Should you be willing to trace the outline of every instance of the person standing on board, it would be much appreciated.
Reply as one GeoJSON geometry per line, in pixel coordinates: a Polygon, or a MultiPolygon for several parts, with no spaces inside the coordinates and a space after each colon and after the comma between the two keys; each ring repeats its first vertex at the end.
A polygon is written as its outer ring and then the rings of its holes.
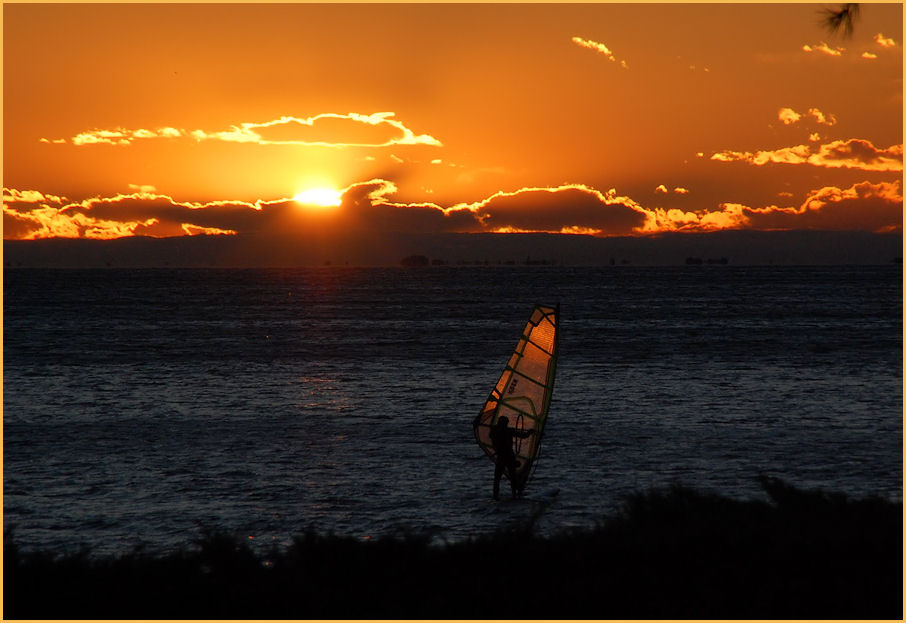
{"type": "Polygon", "coordinates": [[[534,430],[524,431],[519,431],[508,426],[510,420],[505,416],[501,416],[494,427],[490,431],[490,436],[495,453],[495,469],[493,491],[494,500],[499,500],[499,491],[500,481],[505,469],[509,468],[513,499],[517,498],[516,472],[518,464],[513,448],[514,437],[526,438],[533,434],[534,430]]]}

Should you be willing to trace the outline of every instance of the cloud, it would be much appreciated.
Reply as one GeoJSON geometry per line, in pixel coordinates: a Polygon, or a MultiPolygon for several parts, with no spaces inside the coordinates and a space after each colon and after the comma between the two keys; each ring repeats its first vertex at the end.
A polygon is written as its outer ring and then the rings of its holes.
{"type": "Polygon", "coordinates": [[[800,145],[772,150],[753,152],[722,151],[711,155],[712,160],[726,162],[740,161],[759,166],[767,164],[806,164],[814,166],[830,168],[849,168],[870,171],[902,171],[903,144],[883,149],[877,148],[869,141],[860,139],[836,140],[819,146],[815,152],[809,145],[800,145]]]}
{"type": "Polygon", "coordinates": [[[4,239],[32,239],[53,237],[110,239],[136,235],[140,227],[149,227],[157,224],[153,218],[143,221],[126,221],[102,219],[86,215],[80,212],[66,213],[57,208],[44,204],[29,210],[19,210],[4,202],[3,209],[4,223],[4,239]]]}
{"type": "MultiPolygon", "coordinates": [[[[302,119],[290,116],[260,123],[242,123],[221,131],[190,130],[171,127],[162,127],[154,130],[117,128],[113,129],[96,129],[80,133],[70,139],[72,144],[78,146],[102,144],[119,145],[129,145],[138,140],[157,139],[193,139],[197,141],[215,141],[269,145],[290,145],[332,147],[382,147],[398,145],[420,145],[441,146],[442,142],[427,134],[417,134],[395,118],[395,112],[379,112],[369,115],[354,113],[341,114],[325,113],[302,119]]],[[[45,138],[40,141],[47,143],[65,143],[65,139],[49,140],[45,138]]]]}
{"type": "MultiPolygon", "coordinates": [[[[671,192],[664,184],[661,184],[654,189],[655,194],[668,194],[671,192]]],[[[682,187],[676,187],[671,191],[676,194],[684,195],[690,193],[689,189],[682,187]]]]}
{"type": "Polygon", "coordinates": [[[781,108],[778,114],[778,118],[786,125],[794,124],[800,120],[801,115],[790,108],[781,108]]]}
{"type": "Polygon", "coordinates": [[[61,203],[68,200],[65,197],[43,193],[33,190],[20,191],[15,189],[3,188],[3,203],[12,202],[33,203],[48,202],[61,203]]]}
{"type": "Polygon", "coordinates": [[[865,181],[844,189],[832,185],[810,191],[799,207],[780,208],[773,206],[759,209],[745,208],[750,226],[759,229],[802,229],[892,231],[902,230],[903,212],[903,200],[900,181],[873,183],[865,181]]]}
{"type": "Polygon", "coordinates": [[[874,39],[876,43],[882,47],[887,48],[892,48],[898,46],[894,39],[886,37],[881,33],[877,33],[874,39]]]}
{"type": "Polygon", "coordinates": [[[824,125],[833,126],[838,122],[835,117],[832,113],[827,115],[816,108],[809,108],[808,114],[816,119],[817,123],[824,125]]]}
{"type": "MultiPolygon", "coordinates": [[[[817,53],[820,55],[825,55],[835,57],[841,57],[847,48],[839,47],[832,47],[823,41],[816,45],[803,45],[801,49],[808,53],[817,53]]],[[[877,33],[874,38],[875,43],[882,48],[887,49],[892,49],[899,46],[894,39],[889,37],[885,37],[882,33],[877,33]]],[[[870,60],[876,60],[878,55],[869,51],[863,51],[859,58],[870,60]]]]}
{"type": "MultiPolygon", "coordinates": [[[[593,50],[604,55],[612,62],[617,62],[617,60],[610,49],[603,43],[593,41],[574,36],[571,40],[579,46],[593,50]]],[[[627,69],[629,68],[624,59],[619,62],[619,63],[622,68],[627,69]]]]}
{"type": "Polygon", "coordinates": [[[581,231],[603,235],[627,235],[640,232],[645,229],[650,213],[630,198],[617,196],[614,190],[606,194],[582,184],[566,184],[556,187],[528,187],[510,192],[499,192],[479,202],[454,206],[455,209],[467,209],[475,213],[482,225],[489,231],[525,231],[566,232],[581,231]]]}
{"type": "Polygon", "coordinates": [[[236,234],[236,224],[253,230],[255,219],[250,213],[261,212],[269,202],[249,203],[245,202],[215,201],[206,203],[180,202],[168,196],[142,191],[108,197],[95,197],[76,202],[50,195],[44,195],[42,200],[30,202],[38,191],[18,191],[14,189],[4,189],[4,237],[22,239],[58,237],[107,239],[136,235],[144,235],[160,237],[207,233],[236,234]]]}
{"type": "Polygon", "coordinates": [[[389,232],[399,233],[438,232],[477,232],[483,229],[478,219],[473,211],[464,206],[445,208],[432,202],[410,203],[393,202],[390,197],[398,191],[397,186],[393,182],[382,179],[374,179],[349,186],[344,192],[338,217],[341,220],[343,231],[367,231],[372,233],[389,232]]]}
{"type": "MultiPolygon", "coordinates": [[[[881,232],[902,230],[903,204],[900,181],[888,183],[877,183],[863,182],[846,189],[834,187],[825,187],[811,191],[800,206],[779,207],[774,205],[757,208],[734,202],[720,203],[717,210],[689,212],[678,210],[655,210],[653,217],[657,231],[703,232],[730,229],[780,230],[805,229],[838,230],[865,230],[881,232]]],[[[782,197],[791,197],[791,193],[778,193],[782,197]]]]}
{"type": "Polygon", "coordinates": [[[807,53],[816,52],[831,56],[841,56],[845,49],[846,48],[838,47],[832,48],[822,41],[817,46],[803,45],[802,48],[807,53]]]}
{"type": "MultiPolygon", "coordinates": [[[[612,189],[605,193],[581,184],[566,184],[555,187],[529,187],[499,192],[478,201],[445,206],[430,202],[408,203],[393,201],[399,189],[392,181],[377,178],[347,186],[337,209],[311,210],[288,198],[250,202],[234,201],[184,202],[165,195],[145,191],[74,201],[33,190],[3,189],[4,238],[13,239],[68,237],[107,239],[137,235],[159,237],[207,234],[256,234],[302,241],[312,236],[328,239],[351,232],[368,233],[377,241],[386,233],[445,232],[542,232],[581,233],[602,236],[644,235],[678,231],[705,232],[727,229],[866,229],[888,231],[902,227],[902,196],[900,182],[856,184],[849,188],[825,187],[810,192],[799,206],[753,208],[736,202],[721,203],[714,209],[683,210],[646,207],[612,189]]],[[[672,192],[684,194],[679,186],[672,192]]]]}
{"type": "MultiPolygon", "coordinates": [[[[815,119],[818,124],[832,126],[837,123],[836,117],[832,114],[826,114],[816,108],[811,108],[805,114],[815,119]]],[[[803,118],[803,114],[798,113],[790,108],[781,108],[778,113],[778,118],[786,125],[791,125],[796,123],[803,118]]]]}
{"type": "Polygon", "coordinates": [[[886,149],[878,149],[870,141],[857,139],[850,139],[845,141],[839,140],[820,146],[818,153],[809,156],[809,163],[814,165],[835,168],[854,168],[872,171],[902,171],[903,148],[902,144],[892,146],[886,149]]]}

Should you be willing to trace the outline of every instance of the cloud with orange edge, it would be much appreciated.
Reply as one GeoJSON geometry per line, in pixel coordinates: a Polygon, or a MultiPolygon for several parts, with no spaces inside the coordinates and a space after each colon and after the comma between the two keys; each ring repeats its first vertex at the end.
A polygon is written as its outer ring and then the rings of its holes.
{"type": "Polygon", "coordinates": [[[177,201],[168,196],[142,191],[108,197],[94,197],[74,202],[62,197],[43,194],[37,191],[21,191],[3,188],[4,239],[33,239],[57,237],[107,239],[138,235],[159,237],[204,234],[236,234],[235,230],[220,225],[227,222],[253,222],[251,218],[239,218],[240,212],[260,212],[269,202],[254,203],[221,201],[202,203],[177,201]]]}
{"type": "Polygon", "coordinates": [[[744,162],[758,166],[769,164],[806,164],[819,167],[834,168],[848,168],[869,171],[903,171],[903,144],[891,146],[885,149],[875,147],[870,141],[860,139],[836,140],[822,145],[815,150],[806,144],[772,150],[765,150],[754,152],[741,152],[728,150],[714,153],[710,160],[725,162],[744,162]]]}
{"type": "Polygon", "coordinates": [[[872,183],[865,181],[844,189],[834,186],[828,186],[810,191],[800,206],[784,208],[773,206],[758,209],[745,208],[749,225],[757,229],[812,229],[835,230],[864,230],[876,232],[902,231],[903,213],[903,202],[901,182],[897,180],[891,182],[872,183]]]}
{"type": "MultiPolygon", "coordinates": [[[[808,53],[815,53],[822,55],[833,57],[842,57],[847,48],[840,47],[832,47],[823,41],[816,45],[803,45],[802,50],[808,53]]],[[[886,49],[890,49],[898,47],[897,42],[892,38],[884,36],[882,33],[877,33],[874,38],[875,43],[882,48],[886,49]]],[[[865,50],[859,57],[869,60],[874,60],[878,58],[877,54],[865,50]]]]}
{"type": "Polygon", "coordinates": [[[884,183],[873,183],[865,181],[846,189],[834,187],[825,187],[811,191],[800,206],[779,207],[775,205],[757,208],[734,202],[719,203],[718,209],[689,212],[674,210],[654,210],[652,233],[672,231],[705,232],[734,229],[777,230],[808,229],[833,230],[866,230],[876,232],[902,231],[903,203],[900,182],[884,183]]]}
{"type": "Polygon", "coordinates": [[[832,114],[827,114],[816,108],[810,108],[807,113],[801,114],[790,108],[781,108],[778,112],[778,119],[786,125],[791,125],[796,123],[806,115],[814,118],[817,123],[823,125],[832,126],[837,123],[836,117],[832,114]]]}
{"type": "MultiPolygon", "coordinates": [[[[575,36],[570,40],[574,43],[580,46],[602,54],[612,62],[617,62],[616,58],[610,49],[603,43],[575,36]]],[[[623,69],[628,69],[628,65],[624,59],[618,62],[623,69]]]]}
{"type": "Polygon", "coordinates": [[[885,36],[881,33],[877,33],[874,40],[877,44],[884,48],[894,48],[898,46],[894,39],[885,36]]]}
{"type": "MultiPolygon", "coordinates": [[[[427,134],[418,134],[396,119],[394,112],[380,112],[367,115],[352,112],[347,114],[325,113],[306,118],[284,116],[274,120],[258,123],[242,123],[220,131],[190,130],[171,127],[162,127],[154,130],[117,128],[113,129],[96,129],[79,133],[70,139],[71,144],[78,146],[105,144],[126,146],[138,140],[155,139],[192,139],[196,141],[216,141],[268,145],[292,145],[340,148],[347,147],[385,147],[399,145],[418,145],[441,146],[441,141],[427,134]]],[[[58,144],[65,143],[65,139],[47,139],[42,137],[41,142],[58,144]]]]}
{"type": "MultiPolygon", "coordinates": [[[[669,194],[671,191],[666,185],[660,183],[654,190],[655,194],[669,194]]],[[[684,195],[690,193],[690,190],[684,187],[675,187],[671,190],[674,194],[684,195]]]]}
{"type": "Polygon", "coordinates": [[[500,191],[481,201],[458,204],[449,209],[456,210],[467,209],[475,214],[486,231],[559,232],[580,231],[597,235],[629,235],[643,231],[650,226],[651,212],[629,197],[618,196],[613,188],[605,193],[583,184],[565,184],[555,187],[527,187],[512,191],[500,191]]]}
{"type": "Polygon", "coordinates": [[[812,46],[807,44],[802,46],[802,50],[808,53],[816,52],[822,54],[834,57],[840,57],[846,48],[838,47],[833,48],[823,41],[816,45],[812,46]]]}
{"type": "Polygon", "coordinates": [[[790,108],[781,108],[778,113],[778,118],[786,125],[790,125],[800,121],[801,115],[790,108]]]}
{"type": "Polygon", "coordinates": [[[308,211],[290,198],[250,201],[180,202],[166,195],[143,191],[74,201],[32,190],[3,189],[4,237],[9,240],[60,237],[108,239],[136,235],[161,237],[207,234],[266,234],[272,236],[303,236],[307,233],[380,232],[537,232],[580,233],[601,236],[647,235],[668,232],[707,232],[728,229],[869,229],[876,232],[902,229],[902,196],[900,182],[878,183],[863,182],[846,189],[824,187],[810,192],[800,206],[752,208],[736,202],[723,202],[714,209],[692,210],[649,208],[611,189],[605,193],[582,184],[566,184],[556,187],[527,187],[512,191],[500,191],[479,201],[443,206],[431,202],[403,203],[392,200],[398,189],[392,181],[375,179],[347,186],[335,211],[308,211]]]}

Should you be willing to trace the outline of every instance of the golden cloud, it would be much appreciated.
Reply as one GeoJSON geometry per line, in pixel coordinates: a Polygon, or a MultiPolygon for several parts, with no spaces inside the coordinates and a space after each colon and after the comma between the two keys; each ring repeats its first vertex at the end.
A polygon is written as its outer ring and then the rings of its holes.
{"type": "Polygon", "coordinates": [[[876,148],[870,141],[860,139],[836,140],[820,146],[814,152],[809,145],[800,145],[772,150],[753,152],[722,151],[711,155],[712,160],[726,162],[740,161],[759,166],[767,164],[808,164],[814,166],[833,168],[850,168],[871,171],[902,171],[903,144],[883,149],[876,148]]]}
{"type": "MultiPolygon", "coordinates": [[[[217,141],[266,145],[288,145],[334,147],[384,147],[398,145],[420,145],[441,146],[442,142],[427,134],[417,134],[397,119],[394,112],[379,112],[369,115],[354,113],[341,114],[325,113],[306,118],[284,116],[275,120],[258,123],[242,123],[221,131],[189,130],[170,127],[162,127],[155,130],[118,128],[112,129],[96,129],[80,133],[70,139],[73,145],[79,146],[100,144],[129,145],[137,140],[190,138],[199,141],[217,141]]],[[[66,139],[49,140],[45,138],[41,142],[50,143],[64,143],[66,139]]]]}
{"type": "Polygon", "coordinates": [[[786,125],[794,124],[801,119],[801,115],[790,108],[781,108],[778,114],[778,118],[786,125]]]}
{"type": "MultiPolygon", "coordinates": [[[[731,229],[782,230],[803,229],[846,230],[858,229],[879,232],[897,231],[902,229],[902,195],[899,181],[889,183],[877,183],[863,182],[846,189],[827,187],[811,191],[800,206],[779,207],[774,205],[757,208],[734,202],[721,203],[716,210],[706,210],[698,212],[686,212],[679,210],[654,210],[652,232],[680,231],[693,232],[704,232],[731,229]]],[[[784,197],[790,197],[791,193],[778,193],[784,197]]]]}
{"type": "Polygon", "coordinates": [[[832,48],[822,41],[817,46],[803,45],[802,48],[805,52],[816,52],[831,56],[841,56],[845,48],[839,47],[832,48]]]}
{"type": "Polygon", "coordinates": [[[262,211],[270,202],[255,203],[220,201],[202,203],[177,201],[170,197],[143,190],[127,194],[118,194],[112,197],[94,197],[73,203],[61,197],[40,194],[36,191],[18,191],[14,189],[4,189],[4,238],[31,239],[54,237],[89,238],[108,239],[136,235],[146,235],[159,237],[203,233],[234,234],[238,232],[227,223],[251,224],[253,219],[241,214],[262,211]],[[36,195],[40,195],[44,198],[35,202],[36,195]]]}
{"type": "MultiPolygon", "coordinates": [[[[610,49],[603,43],[593,41],[574,36],[571,40],[578,45],[585,48],[590,49],[602,54],[612,62],[616,62],[617,60],[610,49]]],[[[620,60],[619,63],[623,69],[628,69],[628,66],[624,60],[620,60]]]]}
{"type": "Polygon", "coordinates": [[[823,187],[810,192],[799,207],[779,208],[772,206],[760,209],[747,208],[750,224],[758,229],[805,229],[891,231],[902,230],[903,202],[900,180],[892,182],[872,183],[867,181],[855,184],[849,188],[843,189],[833,186],[823,187]]]}
{"type": "Polygon", "coordinates": [[[818,153],[809,156],[809,163],[814,165],[835,168],[854,168],[871,171],[903,171],[903,144],[895,145],[885,149],[876,148],[870,141],[858,139],[840,140],[820,146],[818,153]]]}
{"type": "MultiPolygon", "coordinates": [[[[818,124],[832,126],[838,122],[833,114],[826,114],[816,108],[810,108],[806,114],[814,118],[818,124]]],[[[790,108],[781,108],[778,114],[778,118],[786,125],[791,125],[796,123],[804,116],[790,108]]]]}
{"type": "Polygon", "coordinates": [[[613,188],[605,194],[584,184],[564,184],[556,187],[526,187],[513,191],[500,191],[478,202],[457,204],[448,210],[467,210],[475,214],[483,228],[490,231],[572,232],[579,231],[601,235],[625,235],[647,231],[652,213],[628,197],[618,196],[613,188]]]}
{"type": "Polygon", "coordinates": [[[896,47],[896,43],[894,39],[886,37],[881,33],[877,33],[874,39],[881,47],[888,48],[896,47]]]}
{"type": "Polygon", "coordinates": [[[434,203],[402,203],[391,200],[398,189],[394,182],[377,178],[346,187],[339,208],[331,211],[305,211],[294,200],[184,202],[146,190],[104,198],[95,197],[75,202],[33,190],[3,189],[4,238],[29,239],[56,237],[109,239],[136,235],[162,237],[207,234],[265,234],[271,236],[341,235],[350,231],[373,233],[378,240],[382,233],[449,232],[544,232],[581,233],[601,236],[653,234],[678,231],[707,232],[728,229],[868,229],[887,232],[902,227],[902,196],[900,182],[856,184],[849,188],[825,187],[810,192],[799,206],[756,208],[733,202],[720,203],[715,210],[647,208],[612,189],[605,193],[581,184],[566,184],[556,187],[529,187],[499,192],[479,201],[445,207],[434,203]]]}
{"type": "MultiPolygon", "coordinates": [[[[669,194],[671,191],[664,184],[659,184],[654,190],[654,194],[669,194]]],[[[671,190],[675,194],[684,195],[689,193],[691,191],[689,189],[682,187],[675,187],[671,190]]]]}
{"type": "Polygon", "coordinates": [[[70,238],[112,239],[135,235],[140,227],[150,227],[158,222],[154,219],[148,219],[144,221],[126,221],[112,220],[93,217],[80,212],[67,212],[44,204],[32,210],[19,211],[4,203],[3,207],[4,221],[4,237],[14,239],[32,239],[57,237],[70,238]]]}
{"type": "Polygon", "coordinates": [[[826,115],[823,112],[816,108],[809,108],[808,114],[816,119],[817,123],[824,125],[832,126],[836,124],[837,120],[833,114],[826,115]]]}

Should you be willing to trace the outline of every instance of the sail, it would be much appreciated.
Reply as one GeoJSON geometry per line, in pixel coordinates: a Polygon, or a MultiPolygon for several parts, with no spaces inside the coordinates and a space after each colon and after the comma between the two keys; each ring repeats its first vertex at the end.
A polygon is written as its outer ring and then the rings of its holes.
{"type": "Polygon", "coordinates": [[[517,430],[514,441],[514,450],[517,460],[517,467],[514,474],[507,468],[503,474],[521,490],[530,476],[534,463],[537,459],[552,395],[557,362],[559,307],[536,305],[511,357],[480,413],[473,422],[475,436],[479,445],[493,461],[496,455],[490,436],[491,429],[501,416],[507,416],[510,427],[517,430]],[[529,430],[534,433],[525,436],[529,430]]]}

